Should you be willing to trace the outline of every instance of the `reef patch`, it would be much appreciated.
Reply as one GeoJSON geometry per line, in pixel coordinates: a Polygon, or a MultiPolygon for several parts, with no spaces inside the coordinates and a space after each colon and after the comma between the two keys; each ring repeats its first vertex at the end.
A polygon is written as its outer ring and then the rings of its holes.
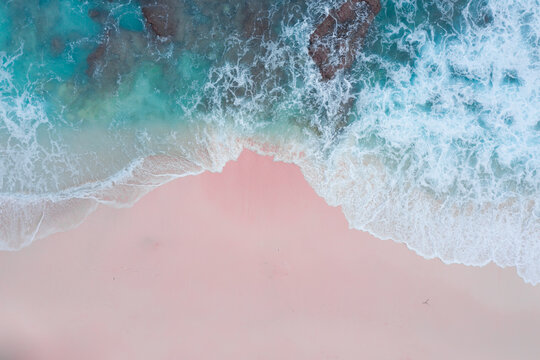
{"type": "Polygon", "coordinates": [[[356,51],[360,46],[362,41],[365,37],[369,28],[375,17],[380,12],[381,6],[379,0],[349,0],[337,9],[331,10],[329,14],[316,28],[310,37],[309,49],[309,54],[319,68],[323,80],[329,80],[333,78],[338,70],[350,68],[355,58],[356,51]]]}
{"type": "Polygon", "coordinates": [[[158,36],[164,38],[175,37],[178,21],[175,15],[174,6],[167,1],[153,0],[141,0],[142,8],[142,12],[146,22],[153,32],[158,36]]]}

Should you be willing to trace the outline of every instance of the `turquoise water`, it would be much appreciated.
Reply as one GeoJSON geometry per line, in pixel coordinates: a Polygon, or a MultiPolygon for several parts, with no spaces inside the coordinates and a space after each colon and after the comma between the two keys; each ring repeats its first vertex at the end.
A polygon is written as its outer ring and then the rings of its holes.
{"type": "Polygon", "coordinates": [[[118,0],[90,1],[68,0],[13,0],[0,3],[0,236],[0,248],[17,249],[41,237],[77,224],[100,203],[127,207],[152,188],[179,176],[219,170],[245,147],[299,165],[312,187],[332,205],[340,205],[352,226],[406,244],[424,257],[474,265],[494,262],[501,266],[515,266],[526,282],[540,282],[540,3],[536,1],[454,0],[384,1],[352,68],[339,72],[334,79],[324,83],[308,52],[309,36],[329,11],[345,1],[308,1],[118,0]],[[167,8],[167,36],[158,36],[141,11],[151,2],[167,8]]]}

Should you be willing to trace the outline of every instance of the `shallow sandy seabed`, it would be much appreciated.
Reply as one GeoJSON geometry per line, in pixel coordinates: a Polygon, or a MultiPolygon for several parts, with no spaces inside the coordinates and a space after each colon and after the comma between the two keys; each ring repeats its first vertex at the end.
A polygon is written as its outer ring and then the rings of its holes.
{"type": "Polygon", "coordinates": [[[12,360],[113,359],[393,359],[405,360],[432,359],[539,359],[540,289],[524,283],[511,268],[501,269],[493,265],[481,268],[442,264],[439,260],[424,260],[401,244],[376,239],[365,233],[349,229],[341,210],[330,207],[307,185],[298,168],[247,152],[236,162],[229,163],[222,173],[210,173],[178,179],[151,192],[131,209],[101,208],[76,229],[40,240],[20,252],[0,253],[0,358],[12,360]]]}

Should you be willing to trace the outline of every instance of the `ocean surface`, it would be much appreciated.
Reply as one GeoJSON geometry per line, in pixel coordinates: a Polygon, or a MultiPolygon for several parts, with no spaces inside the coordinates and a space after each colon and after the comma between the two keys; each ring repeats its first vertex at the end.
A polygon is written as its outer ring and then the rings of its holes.
{"type": "Polygon", "coordinates": [[[0,2],[0,250],[17,250],[49,234],[78,225],[99,203],[127,207],[153,188],[181,176],[221,170],[227,161],[237,158],[244,148],[298,165],[309,183],[330,205],[341,206],[351,226],[382,238],[403,242],[425,258],[440,258],[446,263],[514,265],[525,282],[540,283],[540,2],[536,0],[383,0],[351,68],[339,70],[333,79],[325,81],[308,52],[310,35],[332,9],[340,8],[344,0],[5,0],[0,2]],[[143,13],[144,6],[165,6],[167,21],[161,25],[150,15],[143,13]]]}

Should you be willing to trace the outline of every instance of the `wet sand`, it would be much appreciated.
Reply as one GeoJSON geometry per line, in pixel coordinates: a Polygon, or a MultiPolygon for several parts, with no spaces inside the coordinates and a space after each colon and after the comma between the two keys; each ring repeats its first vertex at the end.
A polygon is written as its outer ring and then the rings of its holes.
{"type": "Polygon", "coordinates": [[[229,163],[222,173],[210,173],[178,179],[151,192],[129,210],[102,207],[76,229],[40,240],[20,252],[0,253],[0,360],[125,359],[395,359],[399,360],[540,359],[540,288],[523,283],[513,268],[501,269],[493,265],[482,268],[451,265],[419,257],[403,245],[378,239],[350,228],[340,210],[327,205],[307,184],[297,167],[245,152],[238,161],[229,163]]]}

